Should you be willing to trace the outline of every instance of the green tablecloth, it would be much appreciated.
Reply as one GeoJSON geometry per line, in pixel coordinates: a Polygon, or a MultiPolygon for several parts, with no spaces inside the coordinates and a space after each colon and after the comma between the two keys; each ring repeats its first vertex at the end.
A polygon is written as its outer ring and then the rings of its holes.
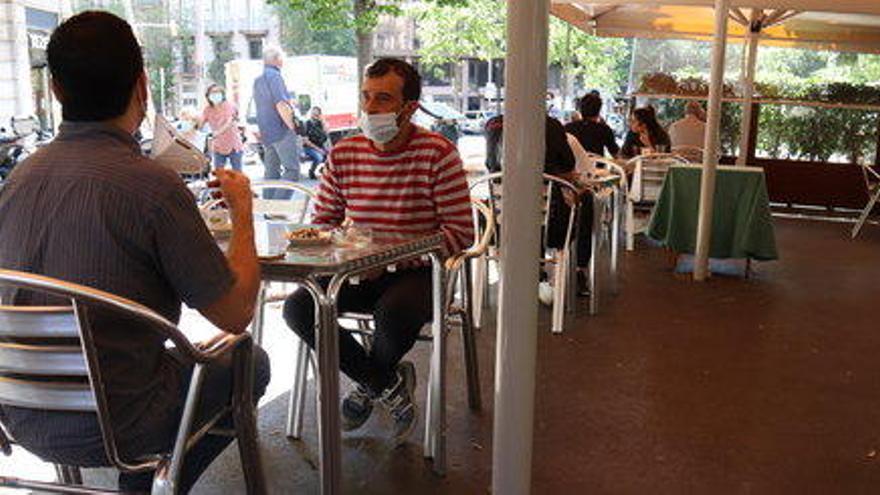
{"type": "MultiPolygon", "coordinates": [[[[750,258],[760,260],[773,260],[778,258],[764,174],[761,168],[719,166],[717,172],[710,254],[711,258],[750,258]]],[[[652,213],[647,236],[677,252],[694,254],[696,245],[701,173],[701,166],[671,166],[667,174],[659,198],[652,213]]]]}

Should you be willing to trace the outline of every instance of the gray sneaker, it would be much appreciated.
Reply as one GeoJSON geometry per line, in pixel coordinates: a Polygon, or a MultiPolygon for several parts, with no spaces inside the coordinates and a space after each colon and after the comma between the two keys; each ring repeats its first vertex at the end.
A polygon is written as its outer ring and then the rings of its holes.
{"type": "Polygon", "coordinates": [[[412,399],[412,396],[416,386],[416,376],[414,364],[407,361],[401,361],[397,367],[397,379],[394,384],[384,391],[379,400],[388,410],[394,422],[392,440],[397,445],[403,443],[412,431],[416,422],[416,406],[412,399]]]}
{"type": "Polygon", "coordinates": [[[343,431],[352,431],[362,426],[369,418],[372,412],[373,408],[374,395],[365,387],[359,384],[342,400],[342,427],[343,431]]]}

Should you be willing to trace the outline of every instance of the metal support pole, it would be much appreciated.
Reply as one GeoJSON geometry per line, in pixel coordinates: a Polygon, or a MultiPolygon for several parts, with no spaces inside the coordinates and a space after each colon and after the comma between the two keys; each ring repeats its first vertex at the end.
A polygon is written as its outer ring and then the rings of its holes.
{"type": "Polygon", "coordinates": [[[740,131],[740,145],[736,164],[742,166],[747,164],[750,143],[749,138],[751,132],[754,95],[754,81],[756,70],[757,54],[762,27],[761,20],[763,13],[760,9],[753,9],[748,33],[745,39],[744,45],[746,58],[741,79],[744,98],[740,131]]]}
{"type": "Polygon", "coordinates": [[[709,98],[708,119],[704,144],[704,158],[701,182],[701,189],[694,272],[694,279],[698,281],[705,280],[708,275],[708,263],[714,205],[714,197],[717,165],[719,153],[719,137],[723,84],[724,65],[726,45],[728,12],[730,0],[715,0],[715,31],[711,69],[711,80],[709,98]]]}
{"type": "Polygon", "coordinates": [[[503,189],[503,211],[501,233],[501,273],[496,363],[492,492],[498,494],[521,495],[530,493],[531,479],[537,335],[537,308],[538,262],[540,239],[542,185],[541,174],[545,148],[544,126],[546,79],[549,2],[545,0],[520,0],[507,2],[508,22],[507,30],[508,52],[505,80],[506,84],[503,189]]]}

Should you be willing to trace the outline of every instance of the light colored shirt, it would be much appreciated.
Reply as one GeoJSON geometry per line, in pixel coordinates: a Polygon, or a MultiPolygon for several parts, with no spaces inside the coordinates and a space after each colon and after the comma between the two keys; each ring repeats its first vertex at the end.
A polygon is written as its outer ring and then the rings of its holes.
{"type": "Polygon", "coordinates": [[[570,133],[566,133],[567,140],[575,158],[575,168],[578,173],[583,174],[592,172],[595,166],[594,160],[593,160],[574,135],[570,133]]]}
{"type": "Polygon", "coordinates": [[[691,115],[687,115],[682,119],[673,123],[669,128],[668,132],[672,146],[692,146],[702,148],[704,144],[705,127],[705,123],[691,115]]]}
{"type": "Polygon", "coordinates": [[[243,144],[236,125],[234,124],[228,127],[221,133],[217,132],[231,121],[235,121],[238,111],[235,105],[228,101],[224,101],[218,104],[205,106],[202,117],[209,125],[213,133],[212,147],[215,153],[226,155],[243,150],[243,144]]]}

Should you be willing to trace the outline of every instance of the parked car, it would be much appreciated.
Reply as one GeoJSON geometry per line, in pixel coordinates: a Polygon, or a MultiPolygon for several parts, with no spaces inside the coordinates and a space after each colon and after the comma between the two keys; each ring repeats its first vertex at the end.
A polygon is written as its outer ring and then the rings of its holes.
{"type": "Polygon", "coordinates": [[[494,115],[493,112],[478,110],[473,110],[465,112],[465,120],[462,125],[462,132],[466,134],[483,134],[486,121],[494,115]]]}
{"type": "Polygon", "coordinates": [[[420,110],[415,113],[413,120],[416,124],[442,134],[456,144],[461,133],[462,125],[466,120],[465,115],[446,104],[438,102],[423,102],[420,102],[420,110]]]}

